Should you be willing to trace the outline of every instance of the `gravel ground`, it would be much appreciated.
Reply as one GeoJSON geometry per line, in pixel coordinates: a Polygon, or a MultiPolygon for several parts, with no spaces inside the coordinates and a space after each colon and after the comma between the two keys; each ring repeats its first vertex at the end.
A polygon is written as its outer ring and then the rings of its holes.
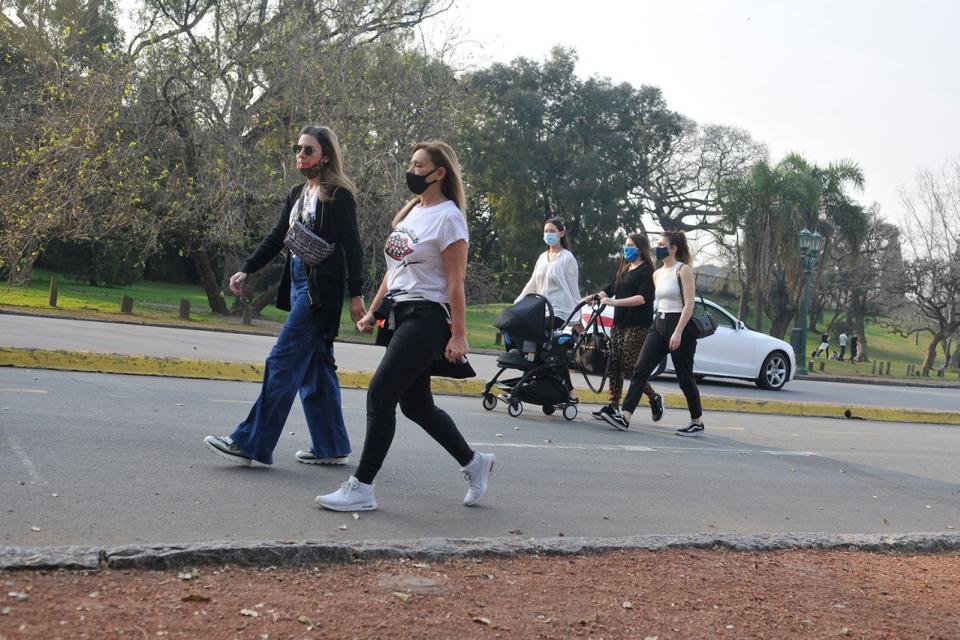
{"type": "Polygon", "coordinates": [[[677,638],[960,638],[960,553],[887,554],[852,551],[781,551],[670,550],[664,551],[622,551],[580,556],[530,556],[426,562],[407,560],[373,561],[299,569],[202,568],[176,571],[1,572],[0,638],[190,638],[312,639],[327,638],[634,638],[663,640],[677,638]]]}

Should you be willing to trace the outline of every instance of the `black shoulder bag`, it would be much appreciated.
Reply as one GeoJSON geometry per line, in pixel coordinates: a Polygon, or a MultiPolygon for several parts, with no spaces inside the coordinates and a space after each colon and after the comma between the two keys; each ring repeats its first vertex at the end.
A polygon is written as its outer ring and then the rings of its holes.
{"type": "MultiPolygon", "coordinates": [[[[696,307],[694,307],[694,313],[691,317],[688,324],[692,335],[697,340],[711,336],[716,332],[718,325],[715,319],[708,313],[696,314],[696,307]]],[[[683,263],[677,270],[678,287],[680,288],[681,302],[685,305],[683,298],[683,288],[680,273],[683,263]]],[[[705,310],[705,305],[701,294],[700,300],[705,310]]]]}

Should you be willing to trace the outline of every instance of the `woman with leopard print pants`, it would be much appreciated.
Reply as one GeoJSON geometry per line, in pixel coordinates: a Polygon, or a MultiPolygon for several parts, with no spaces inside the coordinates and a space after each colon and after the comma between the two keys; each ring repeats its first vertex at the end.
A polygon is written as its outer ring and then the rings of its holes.
{"type": "MultiPolygon", "coordinates": [[[[630,377],[636,364],[648,330],[652,322],[653,299],[655,290],[653,280],[654,265],[649,242],[644,234],[630,234],[626,239],[620,266],[612,282],[598,294],[601,304],[615,307],[607,369],[609,384],[609,403],[593,414],[595,418],[603,420],[605,414],[614,415],[618,411],[625,377],[630,377]]],[[[659,421],[664,411],[662,398],[648,382],[643,392],[648,396],[654,421],[659,421]]]]}

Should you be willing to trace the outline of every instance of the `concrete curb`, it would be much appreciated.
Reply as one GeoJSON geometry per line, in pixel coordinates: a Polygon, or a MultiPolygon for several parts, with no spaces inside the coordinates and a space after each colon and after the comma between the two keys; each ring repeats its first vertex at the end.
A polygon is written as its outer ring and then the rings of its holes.
{"type": "MultiPolygon", "coordinates": [[[[263,375],[263,365],[249,363],[65,351],[0,347],[0,365],[24,368],[206,379],[233,381],[260,382],[263,375]]],[[[704,410],[813,417],[846,418],[894,422],[960,425],[960,413],[956,412],[856,405],[757,400],[703,395],[702,400],[704,410]]],[[[485,383],[479,379],[457,380],[435,377],[431,385],[435,393],[449,395],[480,396],[485,383]]],[[[342,389],[367,389],[372,372],[339,370],[338,374],[342,389]]],[[[606,397],[578,387],[579,398],[585,403],[604,404],[606,397]]],[[[685,400],[681,394],[663,394],[667,408],[685,409],[685,400]]]]}
{"type": "Polygon", "coordinates": [[[620,550],[721,549],[749,552],[784,550],[852,550],[880,553],[934,553],[960,550],[960,532],[897,534],[832,534],[820,533],[650,535],[614,538],[485,538],[463,539],[436,538],[406,541],[367,541],[363,542],[307,541],[302,543],[264,542],[210,542],[190,544],[127,546],[99,548],[78,546],[39,548],[0,547],[0,570],[68,569],[73,570],[128,569],[166,570],[225,564],[254,567],[297,567],[401,558],[434,561],[481,557],[505,558],[521,555],[576,555],[620,550]]]}

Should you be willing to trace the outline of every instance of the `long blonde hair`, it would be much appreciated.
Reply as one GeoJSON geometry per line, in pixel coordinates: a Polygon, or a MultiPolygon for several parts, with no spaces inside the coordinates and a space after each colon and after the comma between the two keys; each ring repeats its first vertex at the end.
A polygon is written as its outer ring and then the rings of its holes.
{"type": "MultiPolygon", "coordinates": [[[[352,195],[356,195],[357,187],[346,175],[343,166],[342,154],[337,136],[331,128],[320,125],[313,124],[304,126],[299,135],[308,135],[314,138],[319,142],[323,155],[330,159],[322,168],[320,179],[322,184],[326,187],[334,186],[333,193],[338,186],[347,189],[352,195]]],[[[326,200],[332,197],[332,193],[328,193],[326,188],[320,191],[320,199],[326,200]]]]}
{"type": "MultiPolygon", "coordinates": [[[[421,149],[425,151],[436,167],[445,167],[446,174],[441,185],[442,193],[456,205],[462,215],[466,218],[465,211],[465,195],[458,158],[452,147],[443,141],[427,141],[416,143],[413,147],[413,153],[421,149]]],[[[395,216],[391,226],[396,227],[420,201],[420,195],[417,195],[406,203],[395,216]]]]}

